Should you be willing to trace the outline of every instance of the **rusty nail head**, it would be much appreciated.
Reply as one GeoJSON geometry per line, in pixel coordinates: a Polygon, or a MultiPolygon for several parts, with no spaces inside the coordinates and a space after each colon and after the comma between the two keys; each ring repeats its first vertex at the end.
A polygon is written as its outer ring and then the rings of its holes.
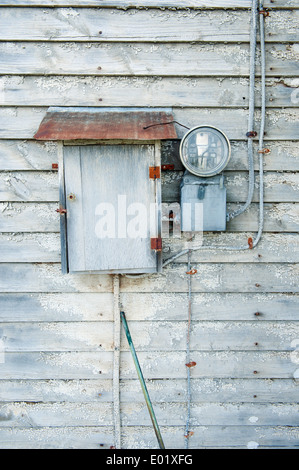
{"type": "Polygon", "coordinates": [[[70,200],[75,200],[76,198],[76,196],[72,193],[71,193],[66,197],[70,200]]]}
{"type": "Polygon", "coordinates": [[[246,136],[252,138],[252,137],[256,137],[257,136],[257,132],[255,131],[250,131],[246,133],[246,136]]]}
{"type": "Polygon", "coordinates": [[[186,272],[186,274],[188,274],[193,275],[197,273],[197,269],[193,268],[191,270],[186,272]]]}
{"type": "Polygon", "coordinates": [[[248,238],[248,241],[249,249],[253,249],[253,240],[250,236],[250,238],[248,238]]]}
{"type": "Polygon", "coordinates": [[[196,362],[192,361],[191,362],[184,364],[189,368],[196,366],[196,362]]]}
{"type": "Polygon", "coordinates": [[[58,168],[58,163],[52,163],[52,170],[57,170],[58,168]]]}

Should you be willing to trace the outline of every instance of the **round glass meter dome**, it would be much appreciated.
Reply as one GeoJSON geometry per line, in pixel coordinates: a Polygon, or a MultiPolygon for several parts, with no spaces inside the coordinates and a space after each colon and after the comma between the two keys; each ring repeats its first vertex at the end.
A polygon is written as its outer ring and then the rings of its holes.
{"type": "Polygon", "coordinates": [[[202,177],[206,177],[213,176],[221,172],[226,166],[230,158],[231,149],[229,140],[221,130],[204,124],[203,126],[197,126],[186,133],[181,142],[180,149],[180,157],[183,164],[188,171],[193,174],[202,177]]]}

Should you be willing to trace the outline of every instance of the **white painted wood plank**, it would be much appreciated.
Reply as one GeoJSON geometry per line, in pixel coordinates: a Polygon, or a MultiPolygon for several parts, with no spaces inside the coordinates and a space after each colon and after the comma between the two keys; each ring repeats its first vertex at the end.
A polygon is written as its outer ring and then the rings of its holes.
{"type": "MultiPolygon", "coordinates": [[[[159,101],[159,106],[210,107],[218,107],[231,108],[248,106],[248,96],[249,86],[248,79],[243,78],[188,78],[179,78],[109,77],[52,76],[48,77],[16,76],[4,76],[0,79],[1,101],[7,106],[128,106],[135,106],[137,102],[139,106],[156,106],[159,101]],[[35,94],[31,93],[34,88],[35,94]]],[[[297,89],[295,79],[283,80],[268,79],[266,90],[267,98],[266,107],[294,107],[298,105],[295,94],[297,89]]],[[[260,85],[257,80],[256,106],[260,106],[260,100],[259,93],[260,85]]]]}
{"type": "Polygon", "coordinates": [[[0,234],[0,262],[9,262],[13,261],[16,262],[20,261],[27,262],[61,262],[60,234],[45,233],[43,234],[27,234],[19,233],[17,234],[8,234],[6,235],[0,234]]]}
{"type": "MultiPolygon", "coordinates": [[[[134,10],[81,9],[19,8],[15,9],[2,7],[1,11],[0,24],[0,39],[5,40],[97,41],[119,41],[140,42],[144,41],[161,42],[188,42],[192,41],[249,42],[250,16],[250,11],[239,11],[229,12],[216,10],[212,11],[165,11],[157,9],[152,11],[134,10]],[[233,35],[231,30],[233,24],[233,35]]],[[[279,12],[273,11],[267,22],[266,42],[297,42],[298,38],[296,29],[298,25],[298,15],[296,10],[290,11],[283,10],[279,12]]]]}
{"type": "MultiPolygon", "coordinates": [[[[34,75],[85,75],[105,76],[109,75],[136,76],[180,76],[184,77],[213,76],[249,76],[249,57],[248,44],[179,43],[169,44],[165,43],[145,44],[109,43],[105,42],[98,44],[90,42],[86,43],[20,42],[6,42],[0,43],[0,70],[1,74],[34,75]]],[[[298,73],[298,44],[288,44],[274,43],[266,46],[266,69],[267,77],[295,77],[298,73]]],[[[260,67],[257,63],[257,77],[260,73],[260,67]]]]}
{"type": "MultiPolygon", "coordinates": [[[[264,220],[264,231],[277,232],[298,232],[298,209],[296,204],[265,204],[264,207],[265,211],[264,212],[265,217],[264,220]]],[[[258,204],[253,203],[246,214],[244,213],[229,222],[227,226],[228,231],[246,231],[251,230],[258,231],[258,217],[259,211],[258,204]]],[[[234,210],[241,205],[233,204],[228,204],[229,211],[234,210]]]]}
{"type": "Polygon", "coordinates": [[[2,449],[90,449],[110,449],[114,444],[113,427],[100,427],[61,427],[30,429],[8,429],[6,428],[1,430],[0,438],[1,442],[0,447],[2,449]]]}
{"type": "MultiPolygon", "coordinates": [[[[201,403],[218,403],[221,395],[221,403],[226,403],[231,402],[236,403],[240,402],[245,403],[297,403],[296,394],[298,391],[298,383],[290,379],[216,379],[207,378],[197,379],[191,379],[191,389],[192,401],[194,404],[201,403]]],[[[147,380],[147,386],[152,401],[156,403],[166,403],[181,402],[186,403],[186,396],[187,386],[186,379],[177,379],[175,380],[147,380]]],[[[126,381],[122,380],[120,386],[122,402],[132,402],[132,395],[134,395],[136,402],[141,401],[143,396],[141,391],[137,384],[137,380],[130,380],[126,381]]]]}
{"type": "MultiPolygon", "coordinates": [[[[298,173],[276,173],[268,172],[263,175],[264,183],[264,190],[265,202],[274,202],[279,200],[282,202],[297,201],[299,189],[299,184],[298,173]]],[[[236,173],[226,178],[227,190],[230,195],[229,202],[240,200],[240,196],[235,193],[235,189],[242,179],[242,175],[236,173]]],[[[253,199],[256,203],[259,199],[259,197],[256,190],[253,199]]],[[[255,180],[256,182],[256,186],[259,186],[259,175],[257,175],[255,180]]],[[[241,187],[239,187],[241,194],[242,192],[241,187]]]]}
{"type": "MultiPolygon", "coordinates": [[[[299,268],[295,265],[274,265],[276,264],[267,265],[253,264],[238,265],[238,276],[236,272],[235,264],[211,264],[195,265],[197,272],[192,278],[192,292],[298,292],[298,272],[299,268]]],[[[140,279],[133,279],[125,277],[122,281],[122,292],[128,292],[136,291],[145,292],[160,292],[166,290],[169,292],[183,292],[187,291],[187,282],[186,267],[182,266],[171,265],[169,269],[166,267],[161,276],[153,276],[145,283],[140,279]]]]}
{"type": "Polygon", "coordinates": [[[10,321],[17,321],[24,322],[36,321],[40,322],[79,321],[85,322],[94,321],[100,322],[105,321],[112,321],[113,309],[113,297],[112,293],[89,293],[79,294],[70,293],[56,294],[50,293],[30,294],[26,293],[13,295],[7,294],[0,295],[0,305],[1,303],[0,314],[1,322],[10,321]]]}
{"type": "Polygon", "coordinates": [[[44,322],[40,323],[16,323],[13,325],[1,323],[1,337],[7,336],[3,341],[4,345],[5,353],[12,351],[13,352],[56,351],[94,351],[113,350],[113,326],[112,322],[102,322],[98,324],[94,322],[71,322],[66,323],[60,322],[44,322]]]}
{"type": "MultiPolygon", "coordinates": [[[[233,262],[237,263],[241,262],[253,262],[262,263],[275,262],[290,263],[299,261],[299,235],[290,233],[276,234],[265,233],[255,250],[236,251],[224,252],[216,248],[194,251],[192,258],[193,262],[207,263],[216,262],[233,262]]],[[[60,234],[52,233],[46,233],[22,234],[19,233],[15,234],[0,234],[0,262],[60,262],[60,234]]],[[[183,234],[181,239],[173,238],[163,238],[163,259],[166,260],[174,254],[183,250],[188,246],[197,246],[203,242],[205,245],[212,246],[218,245],[223,246],[238,246],[247,242],[249,237],[254,237],[253,233],[238,234],[234,233],[219,233],[217,234],[205,233],[202,241],[201,236],[195,238],[191,244],[183,234]]],[[[187,263],[187,256],[185,255],[175,261],[178,263],[187,263]]]]}
{"type": "Polygon", "coordinates": [[[112,288],[112,280],[110,275],[90,275],[86,274],[66,275],[62,275],[60,264],[36,264],[32,265],[28,264],[21,265],[13,264],[2,264],[0,267],[4,272],[9,276],[10,280],[7,278],[5,282],[6,285],[2,284],[3,278],[1,282],[2,286],[1,292],[16,288],[18,289],[17,285],[24,285],[20,292],[80,292],[81,290],[85,292],[111,292],[112,288]]]}
{"type": "MultiPolygon", "coordinates": [[[[68,322],[81,321],[85,322],[94,321],[98,322],[107,321],[113,321],[113,315],[112,294],[106,293],[32,293],[12,294],[0,294],[0,322],[68,322]]],[[[192,293],[192,321],[251,321],[256,320],[260,322],[267,321],[296,321],[298,317],[298,306],[299,300],[298,295],[290,294],[246,293],[192,293]]],[[[184,322],[187,303],[187,293],[121,293],[121,301],[130,321],[154,321],[158,320],[184,322]]]]}
{"type": "MultiPolygon", "coordinates": [[[[207,321],[193,322],[190,335],[190,347],[195,350],[205,351],[228,350],[234,351],[275,350],[285,350],[294,351],[293,339],[298,337],[299,324],[295,323],[279,322],[278,324],[269,322],[258,322],[257,320],[252,322],[223,322],[207,321]]],[[[169,322],[157,322],[153,323],[143,322],[134,322],[130,321],[130,329],[135,346],[138,351],[154,350],[185,350],[186,346],[186,330],[181,323],[169,322]]],[[[187,311],[181,314],[187,323],[187,311]]],[[[125,338],[123,337],[122,345],[126,350],[125,338]]]]}
{"type": "MultiPolygon", "coordinates": [[[[0,380],[0,392],[1,402],[53,403],[61,402],[68,403],[101,403],[112,402],[112,381],[108,379],[79,380],[58,380],[0,380]]],[[[224,379],[202,378],[200,379],[192,379],[191,384],[192,401],[194,404],[201,403],[218,403],[220,395],[222,403],[297,403],[298,391],[298,384],[292,379],[224,379]]],[[[153,403],[168,403],[169,407],[173,403],[185,403],[187,386],[185,378],[184,379],[147,380],[146,384],[153,403]]],[[[120,391],[121,403],[132,403],[132,396],[134,396],[134,403],[144,403],[144,397],[138,379],[125,380],[120,381],[120,391]]]]}
{"type": "MultiPolygon", "coordinates": [[[[192,293],[192,321],[215,321],[220,320],[225,321],[251,321],[255,319],[259,321],[270,320],[276,321],[291,320],[297,320],[298,304],[298,296],[293,294],[271,294],[261,293],[257,294],[253,293],[248,294],[228,293],[192,293]]],[[[176,321],[186,321],[187,303],[187,293],[170,293],[151,293],[147,294],[137,293],[122,293],[121,298],[124,309],[130,321],[158,320],[162,318],[165,320],[176,321]]]]}
{"type": "MultiPolygon", "coordinates": [[[[182,109],[178,108],[174,108],[174,115],[176,120],[191,128],[202,122],[219,128],[226,133],[229,139],[235,139],[235,135],[237,128],[240,133],[240,137],[245,135],[243,129],[247,129],[248,110],[243,110],[239,109],[235,110],[224,109],[220,108],[216,112],[216,108],[209,109],[193,108],[182,109]]],[[[297,124],[299,113],[298,109],[286,109],[274,109],[266,111],[266,123],[265,146],[268,140],[279,140],[285,138],[285,140],[296,140],[298,136],[297,124]]],[[[259,127],[260,113],[256,112],[255,119],[257,130],[259,127]]],[[[182,128],[178,126],[178,134],[181,138],[185,132],[182,128]]]]}
{"type": "MultiPolygon", "coordinates": [[[[0,406],[0,427],[23,428],[29,427],[96,426],[113,426],[112,404],[108,403],[94,404],[87,403],[73,404],[57,403],[53,406],[52,404],[37,404],[11,403],[0,406]]],[[[207,404],[193,404],[190,423],[191,427],[200,425],[211,426],[219,426],[223,425],[230,426],[296,426],[298,422],[298,405],[294,404],[227,404],[207,403],[207,404]]],[[[183,426],[185,422],[186,404],[172,404],[154,404],[155,413],[160,426],[183,426]]],[[[121,419],[123,426],[150,426],[151,422],[147,408],[144,403],[122,404],[121,419]]]]}
{"type": "MultiPolygon", "coordinates": [[[[229,139],[234,140],[244,140],[247,131],[248,109],[198,108],[173,108],[174,119],[188,127],[194,127],[200,123],[204,122],[208,125],[212,125],[221,129],[226,133],[229,139]]],[[[6,124],[0,131],[0,138],[7,139],[15,139],[16,137],[24,139],[32,139],[46,113],[47,108],[39,107],[4,107],[0,109],[0,120],[6,124]]],[[[298,136],[297,127],[297,122],[299,113],[298,109],[286,108],[282,110],[275,108],[267,111],[266,116],[266,127],[267,133],[265,137],[265,142],[269,140],[296,140],[298,136]]],[[[179,139],[184,135],[185,131],[182,127],[177,125],[177,130],[179,139]]],[[[259,113],[257,112],[256,116],[257,126],[259,121],[259,113]]]]}
{"type": "MultiPolygon", "coordinates": [[[[110,449],[114,441],[112,427],[100,427],[81,427],[41,428],[35,429],[21,428],[10,430],[6,428],[1,430],[1,449],[93,449],[110,449]]],[[[275,449],[284,448],[296,448],[298,444],[298,434],[297,427],[235,426],[194,426],[194,433],[190,439],[189,444],[189,449],[216,448],[251,449],[253,444],[257,448],[275,449]]],[[[152,426],[148,427],[137,427],[123,427],[122,432],[122,447],[128,449],[158,449],[157,440],[152,426]]],[[[166,427],[162,426],[161,431],[167,449],[184,449],[184,426],[176,427],[166,427]]]]}
{"type": "MultiPolygon", "coordinates": [[[[241,425],[254,426],[285,425],[298,426],[298,404],[281,404],[277,405],[269,404],[227,404],[209,403],[207,404],[193,404],[192,409],[190,423],[191,427],[200,425],[213,426],[223,425],[228,426],[241,425]]],[[[161,426],[166,425],[181,426],[185,424],[186,418],[186,405],[164,404],[155,404],[155,411],[158,421],[161,426]]],[[[146,407],[141,404],[123,405],[122,420],[124,425],[140,425],[140,417],[145,425],[150,425],[150,419],[146,407]]]]}
{"type": "MultiPolygon", "coordinates": [[[[5,353],[14,352],[29,352],[50,351],[55,352],[82,351],[113,351],[113,322],[66,322],[16,323],[1,323],[0,330],[5,353]]],[[[253,321],[237,322],[193,321],[190,338],[190,347],[194,350],[211,351],[294,351],[294,338],[299,338],[299,322],[259,322],[257,319],[253,321]]],[[[130,329],[135,347],[138,351],[184,351],[186,347],[186,332],[187,312],[182,312],[182,318],[185,322],[174,322],[160,321],[150,322],[130,321],[130,329]]],[[[122,329],[121,351],[128,351],[129,347],[123,330],[122,329]]]]}
{"type": "MultiPolygon", "coordinates": [[[[5,353],[5,360],[0,369],[0,380],[20,379],[24,380],[31,379],[79,379],[112,378],[113,368],[113,352],[65,352],[61,353],[49,352],[35,352],[25,353],[5,353]]],[[[231,352],[227,351],[207,352],[191,351],[192,360],[197,364],[192,370],[191,377],[196,378],[254,378],[258,379],[263,378],[294,378],[298,373],[298,364],[291,361],[290,352],[231,352]]],[[[137,352],[139,360],[145,379],[153,379],[186,378],[185,351],[159,352],[137,352]]],[[[121,354],[121,379],[136,379],[136,371],[130,351],[126,351],[121,354]]]]}
{"type": "MultiPolygon", "coordinates": [[[[236,276],[235,264],[215,264],[196,265],[197,271],[193,278],[193,292],[277,292],[298,292],[298,284],[297,279],[299,267],[295,264],[271,264],[267,265],[251,263],[238,265],[238,276],[236,276]]],[[[21,292],[111,292],[112,281],[108,275],[71,275],[67,276],[60,274],[60,264],[35,264],[8,263],[0,265],[1,280],[0,285],[0,292],[6,293],[21,292]]],[[[186,267],[182,265],[169,265],[164,269],[162,274],[151,275],[145,282],[144,278],[135,279],[123,277],[121,285],[122,292],[171,292],[187,292],[187,282],[186,267]]]]}
{"type": "MultiPolygon", "coordinates": [[[[207,448],[216,449],[230,448],[235,449],[239,448],[244,449],[259,448],[273,448],[286,447],[295,448],[298,444],[298,427],[291,428],[281,427],[276,428],[272,427],[226,426],[219,427],[215,426],[198,427],[194,426],[193,430],[194,434],[189,438],[189,449],[203,449],[207,448]]],[[[134,428],[135,434],[129,432],[129,429],[125,430],[124,435],[124,441],[129,440],[129,448],[138,448],[146,442],[145,446],[148,448],[154,448],[156,444],[155,441],[155,436],[147,435],[142,434],[142,428],[134,428]]],[[[184,426],[180,428],[161,428],[167,449],[184,449],[184,426]],[[167,433],[171,430],[171,434],[167,433]]]]}
{"type": "MultiPolygon", "coordinates": [[[[28,140],[0,140],[0,170],[9,171],[52,170],[52,163],[58,163],[58,144],[55,142],[43,142],[28,140]]],[[[264,167],[265,171],[297,171],[299,166],[299,155],[297,142],[288,141],[284,142],[278,141],[276,142],[267,142],[267,146],[272,150],[270,154],[265,155],[264,162],[264,167]]],[[[232,141],[232,157],[225,171],[238,170],[248,170],[247,143],[239,141],[232,141]]],[[[173,159],[179,166],[179,158],[176,141],[163,141],[161,159],[163,164],[173,163],[173,159]]],[[[254,169],[258,170],[258,163],[256,160],[254,169]]],[[[257,145],[254,143],[254,151],[257,152],[257,145]]]]}
{"type": "Polygon", "coordinates": [[[25,173],[15,172],[7,173],[9,172],[0,173],[0,201],[24,201],[59,202],[59,186],[58,173],[57,172],[29,172],[25,173]]]}
{"type": "Polygon", "coordinates": [[[46,142],[30,141],[18,140],[12,141],[0,140],[0,170],[52,170],[52,163],[58,163],[58,144],[55,142],[46,142]]]}
{"type": "Polygon", "coordinates": [[[5,232],[59,232],[59,227],[60,223],[59,216],[56,211],[58,207],[58,203],[25,204],[23,203],[0,203],[0,231],[5,232]]]}
{"type": "MultiPolygon", "coordinates": [[[[237,252],[232,250],[224,252],[216,246],[228,246],[235,247],[240,246],[240,243],[247,244],[249,236],[254,238],[255,234],[239,234],[223,232],[215,234],[205,233],[203,235],[195,236],[191,243],[185,235],[180,239],[171,238],[164,240],[164,258],[166,259],[188,247],[192,247],[204,245],[217,248],[207,248],[192,252],[192,262],[204,263],[221,262],[253,262],[257,263],[280,262],[297,262],[297,258],[299,234],[276,234],[264,233],[256,248],[252,250],[245,250],[237,252]]],[[[175,260],[178,263],[187,263],[187,254],[175,260]]]]}
{"type": "MultiPolygon", "coordinates": [[[[176,0],[101,0],[101,8],[105,7],[110,8],[114,7],[126,9],[132,7],[139,7],[166,8],[170,7],[178,9],[191,8],[251,8],[251,0],[180,0],[179,6],[176,0]]],[[[72,7],[98,7],[99,5],[98,0],[18,0],[18,6],[49,6],[72,7]]],[[[274,9],[281,8],[288,9],[298,8],[297,0],[275,0],[275,4],[272,0],[264,0],[264,7],[274,9]]],[[[11,0],[1,0],[1,5],[6,6],[15,6],[15,2],[11,0]]]]}

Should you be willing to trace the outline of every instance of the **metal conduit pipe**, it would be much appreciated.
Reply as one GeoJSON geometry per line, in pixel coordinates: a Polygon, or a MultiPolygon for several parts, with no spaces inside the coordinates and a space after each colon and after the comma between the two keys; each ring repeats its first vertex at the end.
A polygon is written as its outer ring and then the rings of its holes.
{"type": "Polygon", "coordinates": [[[120,408],[120,339],[121,333],[120,322],[121,324],[120,315],[120,278],[118,274],[113,276],[113,297],[114,323],[113,327],[114,343],[113,368],[113,411],[114,433],[114,447],[117,449],[121,449],[121,431],[120,408]]]}
{"type": "Polygon", "coordinates": [[[259,17],[260,27],[260,34],[261,56],[261,119],[260,123],[259,146],[259,176],[260,180],[259,185],[259,198],[260,202],[259,213],[259,223],[258,232],[254,241],[253,242],[253,248],[257,245],[262,235],[263,228],[264,224],[264,192],[263,171],[263,167],[264,163],[263,156],[265,122],[266,108],[266,71],[265,48],[265,40],[264,21],[265,17],[261,13],[263,10],[263,2],[264,1],[260,0],[259,5],[260,19],[259,17]]]}
{"type": "MultiPolygon", "coordinates": [[[[247,245],[235,246],[205,245],[203,245],[183,250],[170,258],[163,263],[163,267],[173,262],[178,258],[188,253],[190,250],[195,251],[203,249],[215,249],[223,251],[241,251],[253,248],[257,245],[261,238],[263,230],[264,220],[264,199],[263,162],[263,142],[265,123],[266,102],[265,91],[265,45],[264,22],[264,15],[260,14],[260,34],[261,56],[261,119],[260,124],[259,147],[259,218],[257,235],[253,241],[251,246],[247,245]]],[[[263,11],[263,1],[259,1],[259,12],[263,11]]],[[[254,9],[257,1],[253,0],[253,7],[254,9]]]]}
{"type": "Polygon", "coordinates": [[[255,100],[255,63],[256,53],[257,31],[258,23],[257,19],[258,9],[258,0],[252,0],[251,19],[250,46],[250,69],[249,92],[249,104],[248,127],[247,138],[248,136],[248,165],[249,179],[247,200],[244,205],[234,212],[227,214],[227,219],[228,221],[236,217],[244,212],[248,208],[252,201],[254,189],[254,169],[253,152],[254,122],[255,100]]]}

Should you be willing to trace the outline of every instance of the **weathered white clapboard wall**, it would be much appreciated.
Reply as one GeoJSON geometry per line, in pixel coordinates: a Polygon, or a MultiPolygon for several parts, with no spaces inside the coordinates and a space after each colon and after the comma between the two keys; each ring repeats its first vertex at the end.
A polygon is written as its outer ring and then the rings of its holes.
{"type": "MultiPolygon", "coordinates": [[[[0,364],[0,448],[108,448],[114,445],[112,388],[113,368],[113,282],[108,275],[61,275],[60,270],[59,218],[56,212],[58,197],[58,176],[51,166],[58,161],[57,143],[36,143],[32,138],[49,106],[171,106],[178,121],[190,127],[203,122],[222,128],[232,141],[232,160],[226,172],[229,207],[234,208],[247,199],[246,145],[249,57],[250,0],[132,0],[128,1],[110,0],[90,0],[18,0],[2,0],[0,11],[0,223],[0,343],[4,348],[4,362],[0,364]]],[[[193,263],[199,271],[192,278],[192,305],[191,358],[198,364],[192,369],[191,448],[299,447],[298,381],[299,377],[298,268],[299,251],[298,56],[298,2],[294,0],[265,0],[265,7],[272,9],[266,23],[267,110],[265,144],[272,152],[265,156],[265,233],[257,249],[240,253],[212,250],[193,253],[193,263]]],[[[121,278],[121,302],[126,313],[166,447],[183,448],[186,413],[186,344],[188,279],[185,256],[159,274],[146,279],[121,278]]],[[[121,365],[121,435],[123,448],[154,448],[157,444],[125,338],[122,332],[121,365]]],[[[258,178],[253,203],[246,213],[230,222],[226,233],[206,235],[206,243],[242,245],[257,231],[258,210],[258,178]]],[[[163,198],[165,202],[178,201],[181,171],[163,174],[163,198]]],[[[185,247],[187,239],[164,241],[164,258],[185,247]]],[[[257,66],[256,120],[259,120],[259,66],[257,66]]],[[[163,157],[166,164],[169,152],[166,145],[163,157]]],[[[181,137],[184,129],[177,127],[181,137]]]]}

